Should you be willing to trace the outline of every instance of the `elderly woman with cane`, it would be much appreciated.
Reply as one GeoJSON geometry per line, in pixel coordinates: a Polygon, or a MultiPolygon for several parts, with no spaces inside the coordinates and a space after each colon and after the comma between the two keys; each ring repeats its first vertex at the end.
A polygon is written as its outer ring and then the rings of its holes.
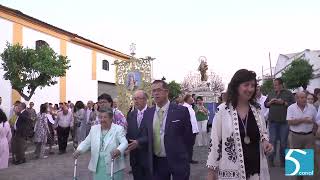
{"type": "Polygon", "coordinates": [[[91,149],[91,158],[88,169],[93,172],[93,176],[94,180],[111,180],[112,177],[115,180],[123,180],[124,178],[125,161],[124,156],[124,152],[128,145],[125,135],[125,131],[123,127],[112,123],[113,112],[111,108],[101,108],[99,110],[98,117],[101,123],[97,125],[92,126],[89,134],[84,141],[80,143],[77,149],[74,153],[74,158],[76,158],[81,154],[91,149]]]}

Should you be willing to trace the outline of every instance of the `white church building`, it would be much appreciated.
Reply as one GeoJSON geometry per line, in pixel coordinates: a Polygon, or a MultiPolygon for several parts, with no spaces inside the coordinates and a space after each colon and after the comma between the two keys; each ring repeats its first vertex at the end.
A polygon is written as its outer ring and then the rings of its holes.
{"type": "MultiPolygon", "coordinates": [[[[40,104],[47,102],[56,103],[70,101],[74,102],[81,99],[85,104],[89,100],[97,101],[97,96],[105,91],[114,97],[117,95],[115,84],[115,66],[113,64],[115,60],[128,60],[130,56],[87,39],[78,35],[59,28],[37,19],[29,16],[19,11],[0,5],[0,52],[1,54],[6,46],[6,42],[13,44],[18,43],[25,47],[35,48],[37,42],[44,41],[57,53],[68,57],[71,61],[70,63],[71,67],[67,71],[65,77],[60,77],[56,85],[40,89],[38,88],[30,101],[34,102],[37,112],[40,104]]],[[[16,91],[12,89],[10,82],[3,79],[4,72],[0,65],[0,95],[2,98],[2,106],[7,114],[13,103],[18,100],[24,101],[16,91]]],[[[2,61],[0,58],[0,64],[2,61]]]]}

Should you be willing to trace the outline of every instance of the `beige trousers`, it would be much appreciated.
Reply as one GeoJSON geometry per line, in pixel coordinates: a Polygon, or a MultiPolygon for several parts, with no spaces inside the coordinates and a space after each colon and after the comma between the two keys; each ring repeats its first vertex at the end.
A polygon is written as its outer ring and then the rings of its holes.
{"type": "MultiPolygon", "coordinates": [[[[307,135],[301,135],[296,133],[290,132],[289,133],[289,138],[288,136],[289,143],[289,147],[292,149],[314,149],[315,151],[315,139],[313,134],[312,133],[307,135]]],[[[293,180],[315,180],[314,176],[294,176],[290,178],[293,180]]],[[[316,153],[316,151],[313,152],[316,153]]]]}

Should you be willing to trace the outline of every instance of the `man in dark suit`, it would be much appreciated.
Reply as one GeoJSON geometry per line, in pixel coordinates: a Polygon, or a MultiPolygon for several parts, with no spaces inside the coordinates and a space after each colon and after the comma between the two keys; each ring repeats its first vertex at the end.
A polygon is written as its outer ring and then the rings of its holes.
{"type": "Polygon", "coordinates": [[[19,109],[18,119],[14,125],[14,132],[12,148],[13,157],[15,157],[14,162],[14,164],[21,164],[26,162],[25,155],[27,137],[31,135],[32,129],[32,121],[29,114],[26,110],[26,104],[24,103],[20,103],[18,107],[19,109]]]}
{"type": "Polygon", "coordinates": [[[147,155],[147,144],[146,139],[144,140],[140,138],[141,134],[141,125],[143,117],[144,112],[148,109],[147,104],[148,96],[144,91],[140,90],[139,90],[137,91],[136,91],[133,98],[134,100],[135,110],[129,113],[127,119],[128,126],[127,133],[127,138],[129,142],[128,149],[130,152],[130,164],[132,168],[132,172],[133,174],[134,180],[150,180],[151,176],[148,169],[148,162],[146,157],[147,155]]]}
{"type": "Polygon", "coordinates": [[[153,175],[153,180],[170,180],[171,175],[174,180],[188,180],[190,173],[190,157],[188,152],[192,149],[192,131],[189,112],[187,108],[170,102],[168,99],[169,92],[167,83],[162,80],[155,80],[152,84],[152,95],[156,104],[157,105],[145,111],[142,122],[142,135],[141,139],[147,139],[148,145],[148,158],[150,171],[153,175]]]}

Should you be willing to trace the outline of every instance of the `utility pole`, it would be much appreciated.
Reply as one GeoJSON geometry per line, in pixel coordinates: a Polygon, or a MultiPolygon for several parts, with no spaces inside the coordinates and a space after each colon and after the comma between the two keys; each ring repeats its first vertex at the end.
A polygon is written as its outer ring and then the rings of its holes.
{"type": "Polygon", "coordinates": [[[269,53],[269,57],[270,71],[270,75],[272,79],[274,79],[273,76],[272,71],[271,58],[270,51],[269,53]]]}
{"type": "Polygon", "coordinates": [[[263,75],[264,71],[263,66],[262,67],[262,74],[261,79],[263,84],[264,77],[264,73],[263,75]]]}

